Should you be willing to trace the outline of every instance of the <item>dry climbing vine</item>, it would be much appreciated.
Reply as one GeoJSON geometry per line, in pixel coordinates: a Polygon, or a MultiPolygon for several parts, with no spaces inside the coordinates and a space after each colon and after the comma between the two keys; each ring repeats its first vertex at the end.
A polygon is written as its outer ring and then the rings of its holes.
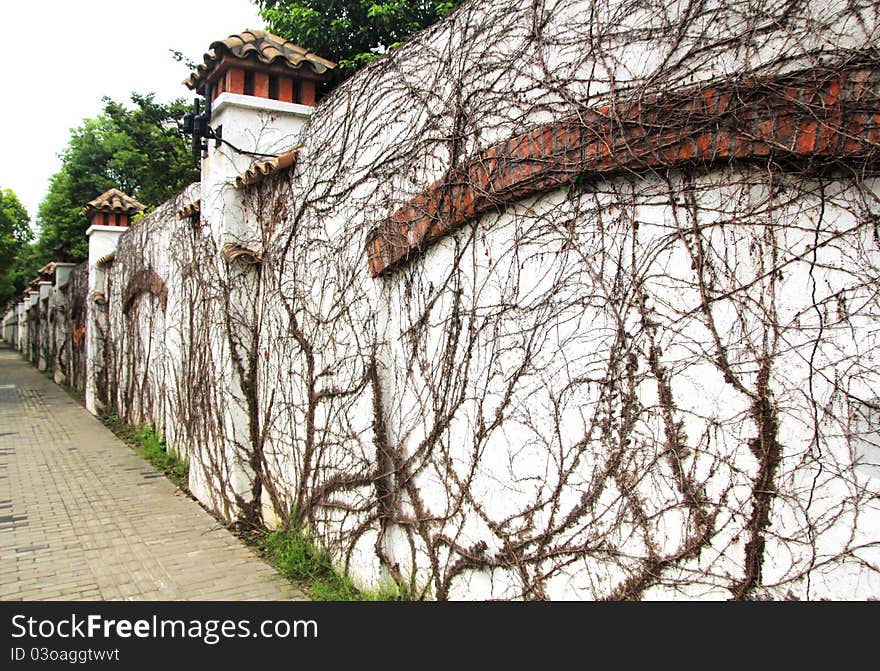
{"type": "MultiPolygon", "coordinates": [[[[874,89],[835,121],[827,97],[797,98],[799,119],[814,113],[817,138],[831,123],[861,133],[857,150],[844,143],[802,151],[765,142],[745,150],[625,163],[618,145],[601,171],[560,169],[565,178],[520,191],[481,189],[496,207],[445,229],[453,214],[442,199],[428,221],[440,231],[391,271],[371,278],[364,249],[369,233],[432,185],[449,194],[493,145],[559,119],[582,120],[581,128],[641,128],[649,139],[692,122],[681,106],[635,119],[632,105],[681,91],[738,90],[746,79],[770,87],[795,73],[822,73],[822,85],[854,67],[877,69],[878,2],[548,0],[471,2],[342,85],[317,108],[294,166],[240,192],[251,233],[235,243],[249,253],[225,258],[208,221],[173,216],[194,194],[183,194],[131,228],[121,241],[110,278],[111,402],[126,419],[157,423],[193,466],[193,491],[225,518],[304,526],[354,575],[365,581],[392,579],[414,597],[639,599],[644,598],[811,598],[878,595],[878,485],[853,465],[858,452],[856,413],[877,410],[880,239],[874,89]]],[[[732,97],[722,122],[700,114],[699,130],[749,128],[766,141],[753,101],[732,97]]]]}

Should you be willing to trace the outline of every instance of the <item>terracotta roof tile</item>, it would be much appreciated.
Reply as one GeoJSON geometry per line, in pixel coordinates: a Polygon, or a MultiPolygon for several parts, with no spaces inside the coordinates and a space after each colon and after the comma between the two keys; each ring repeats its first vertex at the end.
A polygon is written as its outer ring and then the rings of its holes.
{"type": "Polygon", "coordinates": [[[115,258],[115,250],[101,256],[96,262],[97,267],[104,267],[108,266],[112,264],[115,258]]]}
{"type": "Polygon", "coordinates": [[[49,262],[38,270],[37,274],[40,278],[44,278],[53,277],[55,272],[56,262],[49,262]]]}
{"type": "Polygon", "coordinates": [[[232,263],[238,260],[249,265],[257,265],[262,263],[262,255],[258,252],[250,249],[242,245],[234,243],[227,243],[221,250],[221,257],[228,263],[232,263]]]}
{"type": "Polygon", "coordinates": [[[128,213],[136,213],[140,212],[146,208],[146,206],[117,189],[111,188],[90,202],[82,209],[81,213],[87,216],[96,210],[101,211],[108,210],[113,212],[128,213]]]}
{"type": "Polygon", "coordinates": [[[335,63],[311,53],[286,39],[262,30],[248,29],[241,33],[212,43],[208,52],[204,56],[204,64],[198,66],[195,72],[182,82],[189,88],[203,94],[204,85],[219,62],[226,56],[236,60],[250,60],[269,65],[278,64],[293,70],[300,70],[305,63],[318,76],[336,68],[335,63]]]}
{"type": "Polygon", "coordinates": [[[301,143],[292,150],[269,160],[258,161],[251,165],[248,170],[236,177],[235,186],[239,189],[253,185],[260,182],[269,175],[291,167],[294,163],[297,156],[302,147],[301,143]]]}
{"type": "Polygon", "coordinates": [[[178,209],[175,216],[177,220],[183,220],[199,213],[201,208],[201,203],[200,198],[178,209]]]}

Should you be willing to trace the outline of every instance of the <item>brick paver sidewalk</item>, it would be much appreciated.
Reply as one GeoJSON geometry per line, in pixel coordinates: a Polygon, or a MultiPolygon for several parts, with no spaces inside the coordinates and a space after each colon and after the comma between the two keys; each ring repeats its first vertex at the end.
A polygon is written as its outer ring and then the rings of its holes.
{"type": "Polygon", "coordinates": [[[305,598],[202,509],[125,445],[60,388],[21,359],[19,353],[0,344],[0,600],[272,600],[305,598]]]}

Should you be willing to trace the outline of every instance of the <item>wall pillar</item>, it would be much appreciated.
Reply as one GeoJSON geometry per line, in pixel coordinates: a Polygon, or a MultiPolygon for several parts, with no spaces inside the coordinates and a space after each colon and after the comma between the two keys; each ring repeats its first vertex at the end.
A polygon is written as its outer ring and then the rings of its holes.
{"type": "Polygon", "coordinates": [[[56,262],[55,269],[54,285],[50,302],[50,309],[53,319],[52,368],[54,372],[54,379],[57,384],[65,386],[68,382],[68,371],[70,356],[68,349],[68,331],[70,327],[67,314],[68,298],[66,289],[70,274],[77,264],[72,263],[56,262]]]}
{"type": "Polygon", "coordinates": [[[26,330],[26,339],[24,343],[24,353],[30,362],[36,364],[36,349],[34,345],[34,340],[38,334],[34,331],[38,328],[37,314],[39,298],[39,290],[31,290],[26,300],[26,314],[25,318],[26,330]]]}
{"type": "Polygon", "coordinates": [[[119,238],[128,228],[120,226],[91,225],[86,232],[89,239],[88,278],[88,292],[86,302],[86,344],[85,406],[93,415],[100,415],[106,410],[105,406],[106,400],[103,396],[105,392],[106,368],[105,338],[107,333],[107,321],[106,304],[108,271],[101,267],[98,262],[103,257],[116,250],[119,238]]]}
{"type": "Polygon", "coordinates": [[[235,151],[230,145],[252,152],[271,155],[287,151],[296,145],[299,137],[314,111],[311,106],[233,93],[225,92],[216,97],[211,118],[212,128],[222,127],[223,138],[231,144],[216,145],[209,141],[208,157],[202,161],[201,182],[201,204],[202,220],[208,224],[218,240],[218,249],[231,242],[248,246],[260,241],[260,233],[250,229],[246,222],[241,191],[235,188],[236,179],[261,158],[235,151]]]}
{"type": "Polygon", "coordinates": [[[27,294],[25,294],[24,298],[17,304],[16,309],[17,326],[16,333],[16,340],[14,344],[19,353],[24,351],[26,339],[26,306],[27,294]]]}
{"type": "Polygon", "coordinates": [[[39,323],[39,337],[36,343],[37,349],[35,353],[36,363],[39,370],[44,371],[50,368],[50,356],[49,352],[51,345],[52,338],[51,334],[52,322],[50,308],[50,299],[53,286],[53,282],[47,281],[40,281],[39,286],[38,301],[36,306],[39,323]]]}
{"type": "Polygon", "coordinates": [[[17,329],[17,312],[14,306],[4,314],[3,321],[3,331],[2,336],[5,342],[13,346],[15,343],[15,333],[17,329]]]}

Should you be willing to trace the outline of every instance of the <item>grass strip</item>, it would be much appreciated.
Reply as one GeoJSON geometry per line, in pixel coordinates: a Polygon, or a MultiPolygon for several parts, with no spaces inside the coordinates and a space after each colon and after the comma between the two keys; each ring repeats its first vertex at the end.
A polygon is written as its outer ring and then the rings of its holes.
{"type": "Polygon", "coordinates": [[[102,421],[115,435],[134,448],[135,452],[145,459],[165,475],[181,490],[188,491],[188,475],[189,467],[187,462],[168,450],[162,437],[149,425],[136,426],[121,422],[115,413],[111,413],[102,417],[102,421]]]}

